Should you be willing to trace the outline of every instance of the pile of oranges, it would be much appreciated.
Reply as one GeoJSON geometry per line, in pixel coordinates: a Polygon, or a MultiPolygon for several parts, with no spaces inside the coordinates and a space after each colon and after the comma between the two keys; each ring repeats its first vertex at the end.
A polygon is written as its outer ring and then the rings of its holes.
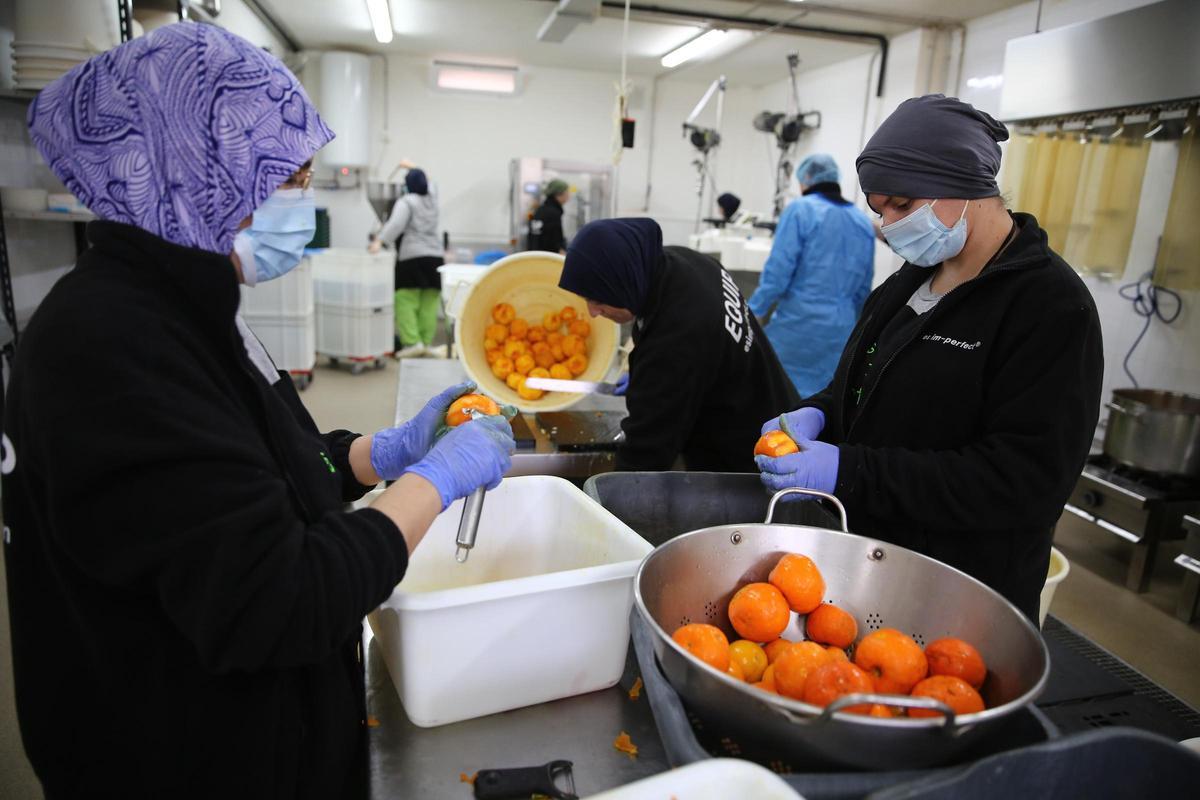
{"type": "MultiPolygon", "coordinates": [[[[741,638],[730,643],[721,628],[700,622],[681,626],[673,634],[674,641],[704,663],[764,691],[824,707],[843,695],[864,693],[909,695],[937,699],[961,715],[985,710],[980,691],[988,672],[980,653],[970,644],[954,637],[938,639],[923,649],[909,636],[892,628],[873,631],[859,639],[855,616],[824,600],[825,582],[816,564],[807,556],[791,553],[782,556],[768,575],[768,581],[743,585],[733,596],[728,605],[729,622],[741,638]],[[780,637],[790,623],[792,612],[805,616],[805,641],[795,642],[780,637]]],[[[884,718],[940,716],[939,712],[877,704],[859,704],[843,710],[884,718]]]]}
{"type": "Polygon", "coordinates": [[[487,362],[495,376],[502,380],[524,400],[539,400],[545,391],[526,387],[526,377],[551,378],[569,380],[577,377],[587,370],[590,345],[591,325],[576,308],[567,305],[558,311],[546,313],[539,322],[531,323],[517,315],[516,309],[510,303],[499,303],[492,308],[491,322],[484,331],[484,347],[487,362]]]}

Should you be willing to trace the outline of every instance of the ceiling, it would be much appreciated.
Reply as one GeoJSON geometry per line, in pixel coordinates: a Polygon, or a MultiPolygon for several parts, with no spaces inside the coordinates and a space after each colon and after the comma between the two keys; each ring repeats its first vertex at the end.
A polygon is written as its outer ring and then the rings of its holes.
{"type": "MultiPolygon", "coordinates": [[[[564,67],[619,72],[622,38],[621,8],[606,7],[599,18],[576,27],[562,43],[539,42],[536,32],[557,4],[556,0],[390,0],[396,36],[389,45],[379,45],[372,34],[365,0],[257,0],[305,50],[338,48],[528,66],[564,67]]],[[[785,0],[637,0],[633,3],[681,13],[670,17],[642,12],[633,13],[630,23],[628,69],[634,75],[668,74],[690,80],[707,81],[720,72],[739,85],[761,85],[786,77],[786,53],[799,52],[802,70],[819,67],[874,50],[871,40],[820,37],[779,32],[761,33],[732,26],[731,47],[668,71],[659,64],[661,56],[700,33],[707,23],[687,14],[714,15],[872,33],[890,37],[923,24],[953,24],[1014,5],[1024,0],[812,0],[798,3],[785,0]]]]}

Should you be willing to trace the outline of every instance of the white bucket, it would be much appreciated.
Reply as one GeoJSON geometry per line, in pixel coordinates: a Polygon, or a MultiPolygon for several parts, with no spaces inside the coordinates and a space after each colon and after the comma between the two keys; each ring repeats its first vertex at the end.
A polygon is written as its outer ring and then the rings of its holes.
{"type": "Polygon", "coordinates": [[[757,764],[738,759],[719,758],[704,760],[592,796],[591,800],[663,800],[669,796],[697,800],[704,798],[753,798],[757,800],[803,800],[802,796],[794,790],[776,774],[757,764]]]}
{"type": "Polygon", "coordinates": [[[1051,605],[1052,599],[1059,584],[1068,576],[1070,569],[1069,560],[1056,548],[1052,547],[1048,575],[1040,596],[1039,621],[1039,627],[1043,625],[1051,605]]]}
{"type": "MultiPolygon", "coordinates": [[[[558,411],[568,408],[587,395],[579,393],[549,392],[537,400],[525,400],[493,374],[487,362],[483,344],[485,328],[492,322],[491,311],[496,304],[504,302],[514,305],[519,316],[536,323],[545,313],[556,312],[569,304],[586,316],[582,298],[557,287],[565,259],[560,254],[536,251],[514,253],[496,262],[488,268],[466,289],[455,324],[455,342],[459,357],[469,378],[475,381],[483,393],[528,412],[558,411]]],[[[603,317],[590,318],[591,332],[588,368],[577,378],[584,381],[603,381],[611,366],[619,344],[620,330],[617,324],[603,317]]]]}

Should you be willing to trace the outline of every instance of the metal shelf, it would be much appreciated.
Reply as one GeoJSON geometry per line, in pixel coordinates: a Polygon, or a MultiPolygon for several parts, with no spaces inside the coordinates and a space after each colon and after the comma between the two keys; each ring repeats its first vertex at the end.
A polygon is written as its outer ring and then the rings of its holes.
{"type": "Polygon", "coordinates": [[[32,90],[8,89],[0,89],[0,99],[12,100],[26,103],[31,101],[39,92],[32,90]]]}
{"type": "Polygon", "coordinates": [[[7,219],[15,219],[58,222],[88,222],[96,219],[95,215],[88,211],[80,212],[38,211],[14,210],[5,210],[3,216],[7,219]]]}

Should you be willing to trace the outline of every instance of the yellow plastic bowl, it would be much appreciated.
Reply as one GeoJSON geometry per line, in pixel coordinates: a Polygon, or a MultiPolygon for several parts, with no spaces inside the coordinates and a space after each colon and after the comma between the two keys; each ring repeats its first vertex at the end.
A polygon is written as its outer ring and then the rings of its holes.
{"type": "Polygon", "coordinates": [[[585,396],[579,393],[547,392],[537,401],[524,400],[502,380],[496,378],[486,360],[483,343],[485,328],[492,323],[491,311],[496,304],[506,302],[514,306],[518,316],[533,324],[539,324],[546,313],[556,312],[569,305],[575,307],[582,318],[589,319],[591,326],[588,355],[589,367],[578,379],[588,381],[603,381],[612,364],[619,345],[619,325],[604,318],[588,318],[585,302],[578,296],[557,287],[565,259],[561,255],[547,252],[532,251],[513,254],[498,261],[471,286],[458,315],[455,336],[458,355],[468,376],[478,384],[480,391],[498,400],[514,405],[525,412],[565,410],[585,396]]]}

